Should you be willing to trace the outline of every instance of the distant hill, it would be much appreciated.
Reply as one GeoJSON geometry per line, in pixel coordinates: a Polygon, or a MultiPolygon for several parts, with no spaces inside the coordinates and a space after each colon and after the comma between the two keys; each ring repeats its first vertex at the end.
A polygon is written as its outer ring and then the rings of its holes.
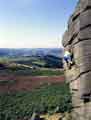
{"type": "Polygon", "coordinates": [[[46,55],[44,58],[45,62],[46,60],[46,65],[45,66],[49,68],[63,68],[63,61],[61,57],[60,59],[58,55],[58,57],[55,55],[46,55]]]}
{"type": "Polygon", "coordinates": [[[28,48],[14,49],[4,48],[0,48],[0,55],[1,57],[6,56],[16,56],[14,57],[19,56],[41,56],[52,55],[58,57],[62,57],[63,55],[63,49],[61,48],[34,48],[36,49],[28,48]]]}

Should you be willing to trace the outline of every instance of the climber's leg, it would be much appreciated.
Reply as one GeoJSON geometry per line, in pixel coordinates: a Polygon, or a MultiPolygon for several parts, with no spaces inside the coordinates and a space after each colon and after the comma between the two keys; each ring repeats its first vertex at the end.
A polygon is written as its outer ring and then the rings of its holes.
{"type": "Polygon", "coordinates": [[[68,68],[71,69],[71,57],[69,56],[64,56],[64,59],[66,63],[68,68]]]}
{"type": "Polygon", "coordinates": [[[64,61],[65,59],[66,64],[68,64],[68,57],[64,56],[64,61]]]}
{"type": "Polygon", "coordinates": [[[70,55],[69,54],[68,59],[69,63],[72,64],[72,59],[70,55]]]}
{"type": "Polygon", "coordinates": [[[66,56],[65,55],[64,59],[68,65],[68,63],[72,64],[72,59],[70,55],[66,56]]]}

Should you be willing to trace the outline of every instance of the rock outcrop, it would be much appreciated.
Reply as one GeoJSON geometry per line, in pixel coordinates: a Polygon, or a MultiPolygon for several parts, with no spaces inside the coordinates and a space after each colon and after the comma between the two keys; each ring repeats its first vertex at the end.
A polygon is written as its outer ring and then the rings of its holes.
{"type": "Polygon", "coordinates": [[[71,69],[66,69],[65,74],[67,82],[70,84],[71,91],[73,96],[72,95],[73,107],[73,117],[76,117],[77,120],[91,120],[91,0],[80,0],[78,3],[76,8],[74,12],[70,18],[68,22],[68,27],[67,31],[64,33],[63,40],[63,45],[65,48],[69,46],[73,47],[72,48],[72,50],[74,57],[75,65],[73,65],[71,69]]]}

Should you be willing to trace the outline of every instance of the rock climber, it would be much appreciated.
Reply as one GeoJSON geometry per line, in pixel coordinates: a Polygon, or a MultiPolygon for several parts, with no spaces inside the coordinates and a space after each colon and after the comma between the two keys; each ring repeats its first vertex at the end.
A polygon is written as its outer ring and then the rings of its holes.
{"type": "Polygon", "coordinates": [[[73,60],[72,56],[73,56],[71,51],[67,48],[65,48],[64,51],[64,60],[66,63],[68,68],[71,69],[71,67],[73,63],[72,58],[73,60]]]}

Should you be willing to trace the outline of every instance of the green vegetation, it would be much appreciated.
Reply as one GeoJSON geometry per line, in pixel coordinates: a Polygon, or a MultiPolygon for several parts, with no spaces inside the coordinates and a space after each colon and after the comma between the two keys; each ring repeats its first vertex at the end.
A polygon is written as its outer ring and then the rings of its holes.
{"type": "Polygon", "coordinates": [[[14,74],[17,75],[24,75],[37,76],[53,76],[58,75],[56,76],[61,75],[63,74],[63,71],[58,70],[54,71],[49,69],[48,71],[48,69],[46,70],[41,69],[43,70],[39,69],[35,69],[37,70],[27,69],[29,68],[22,70],[18,70],[14,71],[14,74]]]}
{"type": "Polygon", "coordinates": [[[46,62],[45,61],[45,60],[38,57],[0,57],[0,62],[2,62],[6,63],[4,62],[8,63],[6,62],[12,63],[10,62],[17,63],[31,66],[32,65],[36,65],[34,64],[39,65],[43,67],[44,67],[46,62]]]}
{"type": "Polygon", "coordinates": [[[21,92],[10,93],[4,94],[0,94],[0,120],[16,120],[17,118],[21,118],[21,119],[25,117],[29,117],[30,118],[33,112],[36,110],[40,113],[48,113],[61,112],[65,112],[70,111],[72,106],[71,105],[71,95],[69,91],[69,86],[65,83],[61,84],[46,84],[30,92],[25,91],[24,93],[23,91],[21,92]]]}
{"type": "Polygon", "coordinates": [[[20,56],[16,57],[12,56],[13,57],[6,56],[8,57],[0,57],[0,63],[12,63],[12,62],[17,64],[21,64],[31,66],[43,67],[47,67],[50,68],[48,67],[53,68],[62,68],[63,67],[62,63],[62,59],[51,55],[47,55],[47,56],[40,57],[36,56],[32,57],[30,56],[31,57],[27,56],[20,57],[22,56],[18,57],[20,56]]]}
{"type": "Polygon", "coordinates": [[[59,76],[64,74],[64,72],[63,71],[59,69],[60,70],[46,69],[38,69],[40,68],[36,69],[27,68],[20,66],[15,66],[17,67],[13,66],[15,67],[11,67],[7,69],[0,70],[0,75],[6,75],[7,73],[7,75],[11,74],[16,75],[23,75],[28,76],[26,75],[35,76],[59,76]]]}
{"type": "Polygon", "coordinates": [[[58,58],[51,56],[47,56],[43,58],[39,57],[1,57],[0,60],[0,75],[6,75],[10,74],[19,75],[24,75],[39,76],[45,76],[62,75],[63,73],[64,72],[59,70],[61,69],[57,70],[54,69],[57,68],[61,65],[59,64],[60,62],[60,58],[58,58]],[[56,67],[53,67],[54,66],[56,67]],[[52,69],[49,69],[50,68],[52,69]]]}

